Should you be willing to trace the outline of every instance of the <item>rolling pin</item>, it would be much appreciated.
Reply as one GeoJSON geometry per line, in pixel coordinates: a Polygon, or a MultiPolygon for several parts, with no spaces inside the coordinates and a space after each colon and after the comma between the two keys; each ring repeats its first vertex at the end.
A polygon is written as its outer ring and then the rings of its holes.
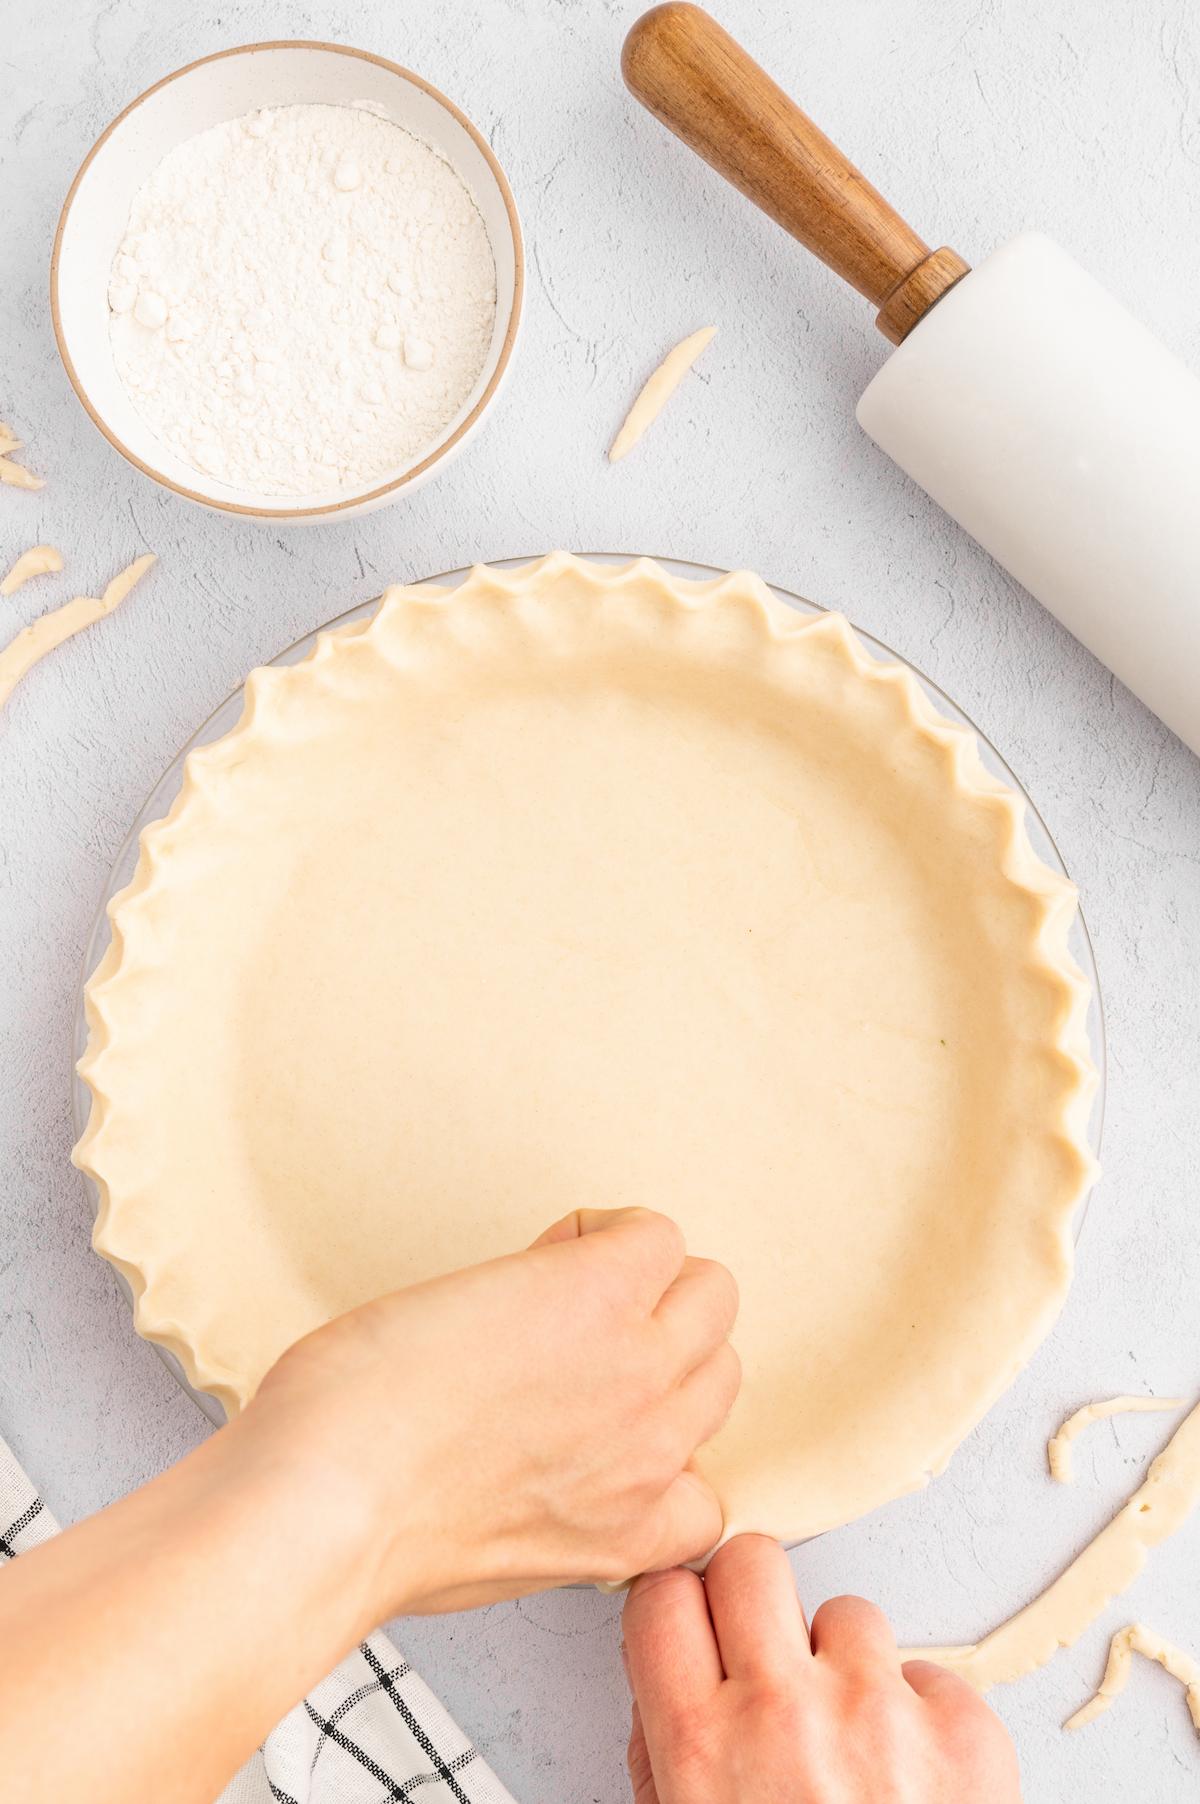
{"type": "Polygon", "coordinates": [[[623,71],[630,90],[658,119],[873,304],[879,329],[896,347],[857,402],[857,419],[870,437],[1182,739],[1200,754],[1200,381],[1066,252],[1040,233],[1024,232],[973,268],[949,247],[931,249],[740,46],[700,6],[667,3],[638,19],[624,44],[623,71]]]}

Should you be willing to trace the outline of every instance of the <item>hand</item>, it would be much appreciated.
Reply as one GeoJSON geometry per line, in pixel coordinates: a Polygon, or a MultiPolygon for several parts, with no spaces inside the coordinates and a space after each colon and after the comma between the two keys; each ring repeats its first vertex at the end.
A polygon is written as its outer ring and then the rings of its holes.
{"type": "Polygon", "coordinates": [[[339,1507],[363,1519],[360,1545],[376,1549],[379,1565],[364,1582],[364,1607],[374,1615],[457,1609],[570,1581],[611,1580],[701,1556],[720,1539],[722,1512],[709,1486],[688,1467],[694,1452],[723,1423],[740,1385],[740,1365],[727,1339],[737,1311],[736,1285],[723,1266],[686,1256],[682,1234],[672,1221],[646,1210],[568,1216],[527,1251],[404,1290],[357,1309],[302,1340],[279,1361],[231,1432],[245,1435],[249,1452],[302,1467],[306,1491],[339,1487],[339,1507]]]}
{"type": "Polygon", "coordinates": [[[635,1701],[629,1760],[636,1804],[962,1804],[1021,1804],[1015,1749],[997,1718],[965,1681],[926,1661],[900,1665],[895,1641],[883,1613],[857,1597],[835,1598],[817,1610],[809,1635],[785,1553],[772,1541],[748,1535],[732,1539],[712,1558],[703,1582],[689,1571],[662,1572],[637,1580],[623,1613],[626,1654],[635,1701]]]}

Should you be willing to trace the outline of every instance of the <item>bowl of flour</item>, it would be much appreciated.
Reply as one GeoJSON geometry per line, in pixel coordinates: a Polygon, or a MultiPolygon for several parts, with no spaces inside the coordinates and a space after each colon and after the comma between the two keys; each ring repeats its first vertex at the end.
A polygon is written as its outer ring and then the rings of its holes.
{"type": "Polygon", "coordinates": [[[164,486],[213,509],[270,520],[315,521],[362,513],[396,499],[430,476],[478,430],[502,383],[517,335],[523,286],[521,231],[508,182],[485,139],[455,105],[413,73],[367,53],[327,44],[278,42],[223,52],[182,69],[142,95],[104,133],[80,168],[62,211],[51,266],[52,316],[66,372],[96,426],[130,462],[164,486]]]}

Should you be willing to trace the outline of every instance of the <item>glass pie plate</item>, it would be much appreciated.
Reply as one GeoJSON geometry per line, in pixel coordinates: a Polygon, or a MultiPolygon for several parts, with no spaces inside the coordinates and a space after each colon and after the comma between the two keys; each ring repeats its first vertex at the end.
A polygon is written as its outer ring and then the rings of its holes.
{"type": "MultiPolygon", "coordinates": [[[[134,875],[142,830],[167,813],[181,786],[185,759],[193,749],[222,737],[236,724],[243,704],[240,688],[214,711],[177,755],[141,808],[117,854],[86,947],[75,1010],[74,1051],[78,1061],[88,1041],[83,990],[110,942],[108,906],[134,875]]],[[[1052,869],[1067,877],[1065,864],[1043,818],[1004,758],[961,709],[922,672],[877,639],[858,630],[859,638],[878,659],[907,665],[937,712],[974,733],[984,765],[1025,800],[1027,832],[1035,853],[1052,869]]],[[[1092,1056],[1099,1078],[1089,1129],[1092,1151],[1099,1155],[1106,1084],[1105,1030],[1098,976],[1091,943],[1081,909],[1072,928],[1071,951],[1089,981],[1092,999],[1088,1024],[1092,1056]]],[[[319,632],[348,626],[375,612],[378,598],[372,598],[330,621],[281,652],[271,663],[282,666],[299,662],[310,654],[319,632]]],[[[152,1343],[173,1376],[214,1424],[224,1422],[224,1410],[215,1399],[190,1385],[177,1358],[168,1350],[152,1343]]],[[[655,560],[682,579],[705,580],[725,574],[714,567],[667,558],[655,560]]],[[[73,1081],[73,1109],[76,1138],[82,1133],[90,1107],[90,1094],[76,1072],[73,1081]]],[[[776,599],[805,615],[824,612],[817,604],[770,584],[776,599]]],[[[425,578],[417,587],[455,587],[468,576],[467,567],[425,578]]],[[[624,564],[637,557],[637,553],[592,553],[584,556],[601,563],[624,564]]],[[[534,560],[522,557],[497,561],[495,568],[515,568],[534,560]]],[[[1087,1208],[1086,1199],[1075,1215],[1075,1236],[1078,1240],[1087,1208]]],[[[94,1216],[99,1201],[93,1182],[84,1178],[94,1216]]],[[[114,1270],[114,1276],[132,1309],[132,1296],[126,1280],[114,1270]]]]}

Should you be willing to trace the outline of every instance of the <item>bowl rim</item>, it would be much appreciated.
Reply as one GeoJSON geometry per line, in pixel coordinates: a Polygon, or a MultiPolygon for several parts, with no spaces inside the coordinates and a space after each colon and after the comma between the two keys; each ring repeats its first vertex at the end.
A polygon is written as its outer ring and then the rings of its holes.
{"type": "Polygon", "coordinates": [[[495,153],[476,125],[445,93],[411,69],[375,53],[330,41],[303,39],[274,39],[229,47],[195,59],[163,77],[141,92],[116,115],[88,150],[69,187],[58,219],[50,261],[50,311],[58,352],[75,395],[100,433],[128,462],[159,485],[191,501],[237,516],[268,520],[331,518],[399,491],[423,475],[455,448],[480,420],[499,389],[513,352],[523,307],[525,260],[522,232],[512,189],[495,153]],[[444,108],[474,142],[487,163],[504,205],[514,253],[513,297],[506,333],[489,380],[469,414],[418,463],[399,477],[363,492],[305,507],[278,508],[250,506],[179,484],[135,453],[108,425],[92,402],[68,350],[59,307],[59,277],[61,250],[75,198],[86,173],[110,137],[151,95],[205,65],[232,57],[273,50],[318,50],[377,64],[419,89],[444,108]]]}

